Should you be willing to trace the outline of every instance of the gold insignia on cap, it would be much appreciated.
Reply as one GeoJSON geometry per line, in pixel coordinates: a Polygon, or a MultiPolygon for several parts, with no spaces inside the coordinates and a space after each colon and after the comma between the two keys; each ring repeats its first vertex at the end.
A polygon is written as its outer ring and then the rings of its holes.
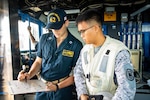
{"type": "Polygon", "coordinates": [[[54,17],[50,17],[50,22],[56,22],[56,18],[54,17]]]}
{"type": "Polygon", "coordinates": [[[74,51],[66,50],[64,49],[62,53],[63,56],[73,57],[74,53],[74,51]]]}
{"type": "Polygon", "coordinates": [[[50,13],[49,15],[50,19],[49,20],[50,22],[54,22],[54,23],[58,21],[59,23],[60,19],[60,18],[58,14],[54,13],[50,13]]]}

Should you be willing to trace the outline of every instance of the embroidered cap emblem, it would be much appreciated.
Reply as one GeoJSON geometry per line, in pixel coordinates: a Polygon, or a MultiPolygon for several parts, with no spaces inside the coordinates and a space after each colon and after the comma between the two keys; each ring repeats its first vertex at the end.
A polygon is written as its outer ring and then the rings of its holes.
{"type": "Polygon", "coordinates": [[[60,18],[58,14],[56,13],[51,13],[47,16],[51,16],[49,18],[49,20],[51,23],[59,22],[60,20],[60,18]]]}

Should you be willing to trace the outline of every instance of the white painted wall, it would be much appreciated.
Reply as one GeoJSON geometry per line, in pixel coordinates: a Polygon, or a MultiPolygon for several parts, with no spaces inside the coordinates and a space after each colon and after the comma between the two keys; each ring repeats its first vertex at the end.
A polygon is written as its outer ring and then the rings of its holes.
{"type": "Polygon", "coordinates": [[[70,24],[68,28],[71,34],[73,35],[83,43],[84,46],[84,43],[79,33],[78,34],[78,30],[75,24],[75,22],[70,22],[70,24]]]}

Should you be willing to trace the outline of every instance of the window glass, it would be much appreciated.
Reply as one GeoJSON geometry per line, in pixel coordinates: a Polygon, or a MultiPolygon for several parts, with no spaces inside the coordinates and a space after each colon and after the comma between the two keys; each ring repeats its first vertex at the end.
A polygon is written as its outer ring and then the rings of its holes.
{"type": "MultiPolygon", "coordinates": [[[[31,47],[31,50],[35,50],[35,47],[33,43],[31,42],[33,41],[30,41],[29,33],[27,29],[28,25],[29,27],[29,22],[27,21],[24,22],[20,20],[18,22],[19,38],[19,41],[20,51],[29,51],[31,47]]],[[[39,28],[37,24],[30,22],[31,30],[32,33],[36,41],[39,41],[39,29],[37,28],[39,28]]]]}

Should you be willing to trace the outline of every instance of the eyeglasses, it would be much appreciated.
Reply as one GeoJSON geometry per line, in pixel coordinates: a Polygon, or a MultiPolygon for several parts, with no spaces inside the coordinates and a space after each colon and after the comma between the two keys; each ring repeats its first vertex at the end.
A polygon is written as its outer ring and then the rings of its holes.
{"type": "Polygon", "coordinates": [[[78,30],[79,34],[83,34],[84,33],[89,29],[93,27],[94,27],[94,25],[90,27],[79,31],[78,30]]]}

